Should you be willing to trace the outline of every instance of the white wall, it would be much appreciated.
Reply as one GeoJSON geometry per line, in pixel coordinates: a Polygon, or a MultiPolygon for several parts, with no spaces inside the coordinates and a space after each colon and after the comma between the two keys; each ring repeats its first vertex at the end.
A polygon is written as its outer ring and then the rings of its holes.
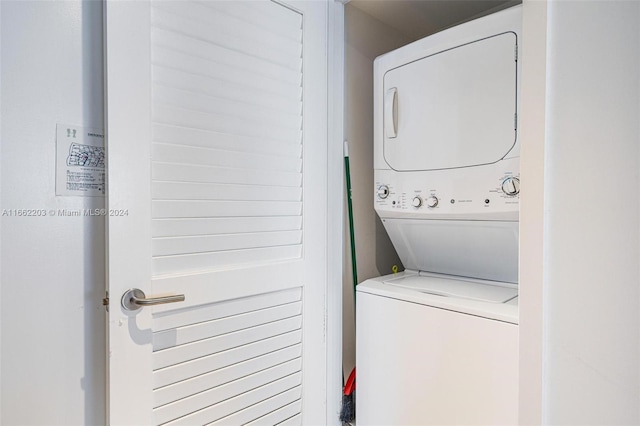
{"type": "MultiPolygon", "coordinates": [[[[391,273],[393,265],[398,265],[402,270],[402,265],[373,207],[373,60],[378,56],[410,42],[408,38],[395,30],[352,6],[347,5],[345,9],[345,28],[346,36],[345,57],[346,89],[345,110],[345,131],[349,146],[355,231],[358,281],[391,273]]],[[[355,364],[355,319],[353,307],[353,281],[351,271],[348,223],[345,227],[345,260],[343,282],[343,346],[345,375],[348,375],[355,364]]]]}
{"type": "MultiPolygon", "coordinates": [[[[104,424],[105,375],[104,352],[104,310],[100,302],[104,294],[104,217],[8,217],[1,218],[1,355],[0,423],[4,425],[34,424],[59,425],[104,424]]],[[[4,1],[0,3],[1,100],[0,191],[2,209],[64,209],[99,208],[103,206],[103,199],[55,196],[55,140],[56,122],[103,128],[102,21],[102,2],[73,0],[60,2],[4,1]]]]}
{"type": "Polygon", "coordinates": [[[545,174],[546,237],[545,241],[546,265],[542,313],[544,322],[543,424],[640,424],[640,211],[639,207],[640,195],[640,128],[640,3],[616,1],[570,2],[554,1],[548,3],[547,66],[547,124],[545,174]]]}
{"type": "Polygon", "coordinates": [[[520,59],[522,63],[521,106],[520,117],[521,157],[520,166],[522,189],[520,196],[520,212],[519,291],[519,424],[528,425],[541,424],[542,415],[543,323],[542,315],[543,297],[543,279],[546,268],[544,254],[545,192],[545,133],[547,33],[547,2],[538,0],[524,0],[523,5],[523,36],[520,59]]]}
{"type": "MultiPolygon", "coordinates": [[[[0,214],[3,208],[2,195],[2,160],[1,162],[2,154],[2,146],[1,142],[2,128],[1,110],[2,98],[2,90],[1,77],[0,78],[0,214]]],[[[2,378],[2,316],[0,312],[0,423],[2,420],[2,392],[1,388],[2,378]]],[[[2,244],[2,226],[1,215],[0,217],[0,309],[2,306],[2,244]]],[[[0,5],[0,51],[1,53],[2,29],[2,8],[0,5]]],[[[1,76],[2,62],[2,56],[0,52],[0,76],[1,76]]]]}

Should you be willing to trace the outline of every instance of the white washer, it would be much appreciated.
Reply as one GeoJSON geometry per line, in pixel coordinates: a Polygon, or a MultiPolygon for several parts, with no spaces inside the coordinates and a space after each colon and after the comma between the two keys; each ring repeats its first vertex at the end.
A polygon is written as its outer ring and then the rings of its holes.
{"type": "Polygon", "coordinates": [[[357,384],[356,401],[357,423],[363,425],[516,425],[518,420],[518,331],[517,288],[513,285],[433,275],[427,276],[404,272],[368,280],[357,287],[357,384]]]}
{"type": "Polygon", "coordinates": [[[357,377],[356,410],[358,425],[518,424],[518,231],[520,176],[519,172],[518,101],[521,5],[443,31],[377,58],[374,64],[374,151],[375,207],[407,271],[369,280],[357,286],[357,377]]]}

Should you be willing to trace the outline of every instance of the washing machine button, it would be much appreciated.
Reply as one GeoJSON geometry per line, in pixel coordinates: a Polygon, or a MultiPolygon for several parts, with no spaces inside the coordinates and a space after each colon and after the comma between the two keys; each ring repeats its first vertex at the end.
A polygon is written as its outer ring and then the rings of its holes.
{"type": "Polygon", "coordinates": [[[387,185],[380,185],[378,188],[376,193],[377,193],[378,198],[382,199],[386,199],[388,197],[389,193],[389,189],[387,185]]]}
{"type": "Polygon", "coordinates": [[[520,193],[520,182],[518,178],[514,177],[509,177],[505,179],[504,180],[502,184],[502,189],[505,194],[510,196],[514,196],[520,193]]]}

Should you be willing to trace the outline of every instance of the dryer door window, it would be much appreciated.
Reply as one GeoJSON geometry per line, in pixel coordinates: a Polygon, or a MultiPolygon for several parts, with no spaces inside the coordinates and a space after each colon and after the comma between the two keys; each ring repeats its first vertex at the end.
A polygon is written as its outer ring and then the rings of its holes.
{"type": "Polygon", "coordinates": [[[505,157],[516,143],[516,107],[517,65],[515,55],[517,37],[515,33],[508,32],[443,51],[388,71],[384,77],[384,158],[391,168],[400,171],[410,171],[448,169],[494,163],[505,157]]]}

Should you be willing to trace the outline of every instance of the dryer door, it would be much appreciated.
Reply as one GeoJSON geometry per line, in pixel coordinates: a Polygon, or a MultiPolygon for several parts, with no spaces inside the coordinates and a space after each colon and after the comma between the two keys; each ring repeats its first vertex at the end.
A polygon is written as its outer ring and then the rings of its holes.
{"type": "Polygon", "coordinates": [[[494,163],[505,157],[516,143],[516,107],[517,66],[516,55],[517,37],[515,33],[508,32],[483,39],[440,52],[388,71],[384,77],[384,158],[391,168],[400,171],[434,170],[455,168],[494,163]]]}

